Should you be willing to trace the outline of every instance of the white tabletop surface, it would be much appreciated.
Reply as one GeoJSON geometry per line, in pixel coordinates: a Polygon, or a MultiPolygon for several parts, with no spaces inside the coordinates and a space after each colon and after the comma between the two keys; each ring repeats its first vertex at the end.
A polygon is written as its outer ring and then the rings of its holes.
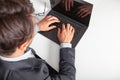
{"type": "MultiPolygon", "coordinates": [[[[85,1],[91,2],[94,6],[91,18],[90,24],[88,29],[78,44],[76,48],[76,71],[77,69],[76,76],[76,80],[120,80],[120,0],[87,0],[85,1]]],[[[52,66],[57,70],[58,70],[58,63],[57,63],[59,60],[59,45],[58,45],[45,37],[39,34],[37,34],[34,39],[32,46],[41,56],[43,58],[52,66]]],[[[49,3],[49,0],[48,1],[49,3]]]]}

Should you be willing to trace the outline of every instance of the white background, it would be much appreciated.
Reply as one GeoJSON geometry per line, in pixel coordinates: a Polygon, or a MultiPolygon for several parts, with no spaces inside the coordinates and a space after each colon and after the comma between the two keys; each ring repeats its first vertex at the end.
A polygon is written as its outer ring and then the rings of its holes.
{"type": "MultiPolygon", "coordinates": [[[[120,0],[85,0],[89,2],[90,2],[94,5],[92,14],[90,24],[88,29],[80,41],[76,48],[76,70],[77,68],[76,76],[76,80],[120,80],[120,0]]],[[[35,38],[32,45],[41,56],[43,58],[51,65],[56,69],[58,69],[58,63],[57,63],[59,60],[59,46],[53,42],[39,34],[35,36],[35,38]]]]}

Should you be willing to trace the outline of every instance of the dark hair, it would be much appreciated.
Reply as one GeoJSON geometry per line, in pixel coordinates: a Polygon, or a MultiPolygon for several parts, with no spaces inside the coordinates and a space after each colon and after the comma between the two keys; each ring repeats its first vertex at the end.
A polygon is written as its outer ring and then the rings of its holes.
{"type": "Polygon", "coordinates": [[[32,13],[33,13],[34,10],[32,5],[29,0],[0,0],[0,17],[8,16],[9,15],[13,15],[19,13],[21,13],[25,15],[32,13]]]}
{"type": "Polygon", "coordinates": [[[28,40],[32,38],[33,32],[33,25],[32,21],[27,15],[31,14],[34,10],[33,10],[32,6],[28,5],[30,4],[28,0],[1,0],[0,3],[0,54],[4,54],[8,55],[13,53],[14,51],[15,53],[16,48],[20,46],[22,44],[28,40]],[[2,4],[4,5],[1,5],[2,4]]]}

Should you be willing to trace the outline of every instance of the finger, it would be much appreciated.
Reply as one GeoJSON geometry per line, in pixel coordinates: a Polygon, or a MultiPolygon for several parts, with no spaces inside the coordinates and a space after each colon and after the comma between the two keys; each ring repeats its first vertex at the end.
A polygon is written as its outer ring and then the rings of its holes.
{"type": "Polygon", "coordinates": [[[52,16],[47,19],[49,20],[54,20],[52,19],[60,20],[57,18],[58,17],[52,16]]]}
{"type": "Polygon", "coordinates": [[[68,0],[66,0],[65,3],[65,10],[68,11],[68,0]]]}
{"type": "Polygon", "coordinates": [[[50,25],[50,24],[58,22],[59,24],[60,21],[56,19],[52,19],[54,20],[48,21],[48,25],[50,25]]]}
{"type": "Polygon", "coordinates": [[[63,5],[65,2],[66,1],[62,0],[63,5]]]}
{"type": "Polygon", "coordinates": [[[59,36],[61,31],[59,27],[58,30],[57,35],[59,36]]]}
{"type": "Polygon", "coordinates": [[[68,0],[68,4],[67,8],[68,6],[68,11],[70,11],[71,3],[71,2],[72,1],[68,0]]]}
{"type": "Polygon", "coordinates": [[[70,26],[72,25],[68,24],[67,25],[67,31],[70,31],[70,26]]]}
{"type": "Polygon", "coordinates": [[[62,24],[62,31],[66,29],[65,26],[65,24],[62,24]]]}
{"type": "Polygon", "coordinates": [[[65,7],[65,1],[63,0],[61,0],[61,5],[64,9],[65,7]]]}
{"type": "Polygon", "coordinates": [[[83,18],[87,16],[88,14],[89,16],[89,13],[85,13],[85,14],[81,16],[83,18]]]}
{"type": "Polygon", "coordinates": [[[77,15],[79,15],[84,11],[82,9],[78,9],[77,11],[77,15]]]}
{"type": "Polygon", "coordinates": [[[81,13],[80,16],[81,17],[85,15],[86,14],[88,13],[85,11],[81,13]]]}
{"type": "Polygon", "coordinates": [[[72,33],[73,26],[72,28],[72,24],[69,29],[72,33]]]}
{"type": "Polygon", "coordinates": [[[83,9],[78,8],[78,10],[77,14],[81,14],[81,13],[86,11],[88,9],[84,8],[81,8],[83,9]]]}
{"type": "Polygon", "coordinates": [[[72,32],[73,35],[75,33],[75,29],[73,27],[71,32],[72,32]]]}
{"type": "Polygon", "coordinates": [[[75,9],[75,13],[80,14],[84,9],[82,6],[78,6],[76,10],[75,9]]]}
{"type": "Polygon", "coordinates": [[[79,18],[80,17],[87,13],[87,12],[88,11],[84,10],[79,14],[79,18]]]}
{"type": "Polygon", "coordinates": [[[51,30],[57,27],[55,26],[51,26],[47,29],[50,30],[51,30]]]}
{"type": "Polygon", "coordinates": [[[48,19],[53,16],[51,15],[44,17],[48,19]]]}

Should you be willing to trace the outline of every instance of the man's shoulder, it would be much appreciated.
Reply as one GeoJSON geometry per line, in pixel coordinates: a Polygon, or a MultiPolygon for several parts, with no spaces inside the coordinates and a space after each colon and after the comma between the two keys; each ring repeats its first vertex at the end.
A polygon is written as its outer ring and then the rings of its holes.
{"type": "Polygon", "coordinates": [[[9,68],[13,69],[17,69],[27,67],[34,67],[35,65],[35,67],[38,66],[44,65],[46,63],[43,59],[35,58],[29,58],[27,59],[26,59],[18,61],[8,61],[0,60],[1,65],[0,68],[6,68],[11,69],[9,68]],[[36,64],[37,64],[38,65],[36,65],[36,64]]]}
{"type": "Polygon", "coordinates": [[[19,79],[21,75],[23,79],[29,80],[33,79],[33,80],[37,78],[42,78],[39,80],[45,79],[43,78],[48,77],[45,75],[49,75],[49,71],[47,66],[44,60],[35,58],[28,58],[30,59],[23,60],[16,62],[11,62],[0,61],[1,62],[2,62],[2,66],[0,68],[0,76],[2,75],[2,77],[1,76],[0,78],[4,78],[3,77],[5,78],[10,77],[10,78],[15,77],[16,80],[19,76],[19,79]],[[41,74],[42,77],[40,77],[41,74]],[[39,77],[38,75],[39,73],[39,77]]]}

